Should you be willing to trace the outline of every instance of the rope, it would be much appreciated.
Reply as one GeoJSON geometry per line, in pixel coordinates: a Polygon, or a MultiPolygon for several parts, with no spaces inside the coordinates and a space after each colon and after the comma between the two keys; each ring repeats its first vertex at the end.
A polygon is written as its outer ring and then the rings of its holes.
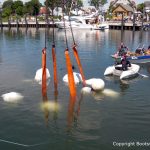
{"type": "Polygon", "coordinates": [[[29,145],[21,143],[10,141],[2,139],[0,139],[0,142],[7,143],[20,146],[25,147],[32,147],[41,145],[46,144],[49,142],[45,142],[36,144],[29,145]]]}
{"type": "Polygon", "coordinates": [[[65,40],[67,49],[69,50],[68,47],[68,41],[67,37],[66,26],[64,16],[64,8],[65,10],[64,5],[65,4],[64,0],[62,2],[62,17],[64,25],[65,35],[65,40]]]}
{"type": "Polygon", "coordinates": [[[57,87],[58,83],[57,76],[57,64],[56,57],[55,44],[55,40],[54,25],[54,17],[53,19],[54,15],[53,12],[54,8],[54,4],[52,7],[52,16],[53,30],[52,41],[53,39],[52,43],[53,41],[52,46],[52,53],[53,65],[53,69],[54,83],[54,87],[55,91],[54,92],[54,96],[57,92],[58,95],[57,87]]]}
{"type": "Polygon", "coordinates": [[[48,22],[47,23],[48,19],[48,0],[46,0],[46,10],[45,21],[46,25],[45,30],[45,49],[46,47],[47,43],[46,39],[47,41],[47,34],[48,22]]]}
{"type": "Polygon", "coordinates": [[[70,16],[71,14],[71,10],[74,3],[73,1],[72,1],[69,13],[69,20],[70,28],[71,32],[74,45],[76,45],[75,42],[75,40],[72,27],[70,16]]]}
{"type": "Polygon", "coordinates": [[[51,16],[53,27],[52,37],[53,45],[52,43],[53,47],[55,47],[55,39],[54,32],[55,34],[54,29],[54,12],[53,14],[54,10],[54,4],[53,2],[52,9],[52,16],[51,16]]]}

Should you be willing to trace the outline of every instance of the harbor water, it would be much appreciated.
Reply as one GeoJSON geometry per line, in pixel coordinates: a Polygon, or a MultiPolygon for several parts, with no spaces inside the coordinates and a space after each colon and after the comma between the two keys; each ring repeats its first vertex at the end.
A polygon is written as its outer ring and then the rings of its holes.
{"type": "Polygon", "coordinates": [[[68,86],[61,80],[67,72],[64,51],[68,46],[75,73],[79,72],[72,50],[73,39],[70,30],[67,30],[67,44],[64,30],[55,29],[55,39],[57,63],[58,75],[58,95],[54,95],[53,76],[53,67],[51,50],[53,39],[53,31],[51,28],[46,31],[43,29],[18,29],[14,28],[10,29],[5,28],[0,31],[0,95],[11,92],[15,92],[19,93],[23,96],[22,100],[15,102],[5,102],[1,96],[0,99],[0,150],[88,150],[102,150],[125,149],[150,149],[150,101],[149,97],[150,77],[150,63],[140,64],[140,73],[148,76],[146,77],[139,75],[129,80],[120,81],[118,77],[110,76],[105,78],[104,73],[107,66],[114,64],[113,59],[109,56],[116,52],[121,41],[125,43],[131,51],[135,50],[139,44],[144,44],[146,49],[149,45],[150,39],[150,31],[133,31],[107,30],[103,31],[95,30],[73,30],[75,40],[86,79],[95,78],[100,78],[104,80],[105,84],[106,93],[98,92],[93,92],[90,94],[81,94],[82,84],[77,84],[77,98],[74,104],[70,98],[68,86]],[[47,89],[47,94],[49,106],[43,106],[43,102],[41,90],[41,85],[37,83],[34,79],[36,71],[41,68],[41,60],[42,50],[46,45],[47,49],[47,68],[49,69],[51,77],[47,89]],[[137,145],[138,141],[142,145],[137,145]],[[147,144],[143,144],[145,141],[147,144]]]}

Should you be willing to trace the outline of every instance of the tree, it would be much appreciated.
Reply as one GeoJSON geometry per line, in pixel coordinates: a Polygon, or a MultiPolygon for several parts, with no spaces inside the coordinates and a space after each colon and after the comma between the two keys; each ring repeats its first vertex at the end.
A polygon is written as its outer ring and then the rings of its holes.
{"type": "Polygon", "coordinates": [[[12,9],[8,7],[6,8],[4,8],[3,13],[3,17],[6,18],[4,17],[9,18],[10,14],[11,16],[12,10],[12,9]]]}
{"type": "Polygon", "coordinates": [[[137,7],[137,11],[139,11],[143,13],[144,5],[144,3],[140,3],[142,4],[138,4],[137,7]]]}
{"type": "Polygon", "coordinates": [[[24,5],[24,8],[23,9],[24,13],[29,13],[31,16],[33,13],[33,7],[31,1],[28,1],[30,2],[26,2],[24,5]]]}
{"type": "Polygon", "coordinates": [[[82,0],[47,0],[44,2],[45,6],[46,6],[50,8],[52,10],[56,7],[61,7],[65,9],[64,11],[66,12],[66,13],[70,11],[70,8],[73,1],[74,5],[73,8],[78,8],[82,6],[83,6],[83,4],[82,0]]]}
{"type": "Polygon", "coordinates": [[[12,9],[13,1],[11,0],[6,0],[3,4],[2,9],[3,7],[3,17],[5,17],[9,18],[9,17],[12,13],[12,9]]]}
{"type": "Polygon", "coordinates": [[[49,7],[52,11],[55,7],[61,7],[62,5],[62,1],[58,0],[47,0],[44,2],[45,6],[49,7]]]}
{"type": "Polygon", "coordinates": [[[18,8],[17,6],[16,13],[18,15],[23,16],[23,7],[19,6],[18,8]]]}
{"type": "Polygon", "coordinates": [[[15,1],[14,1],[12,5],[12,9],[13,13],[17,13],[15,14],[22,16],[23,14],[23,2],[19,0],[15,1]]]}
{"type": "Polygon", "coordinates": [[[77,6],[78,8],[83,6],[83,1],[81,0],[77,0],[77,6]]]}
{"type": "Polygon", "coordinates": [[[34,17],[36,15],[38,15],[41,5],[42,6],[40,2],[38,1],[40,0],[31,0],[31,4],[33,7],[33,13],[34,17]]]}
{"type": "Polygon", "coordinates": [[[4,9],[7,8],[11,8],[13,4],[13,0],[8,0],[4,1],[2,8],[4,9]]]}
{"type": "Polygon", "coordinates": [[[96,7],[97,8],[99,8],[100,5],[103,5],[107,3],[107,0],[91,0],[90,6],[91,5],[92,5],[96,7]]]}
{"type": "Polygon", "coordinates": [[[31,15],[35,15],[33,16],[38,15],[41,5],[42,6],[40,2],[38,1],[40,0],[32,0],[30,1],[25,3],[23,10],[24,13],[28,13],[27,12],[31,15]]]}

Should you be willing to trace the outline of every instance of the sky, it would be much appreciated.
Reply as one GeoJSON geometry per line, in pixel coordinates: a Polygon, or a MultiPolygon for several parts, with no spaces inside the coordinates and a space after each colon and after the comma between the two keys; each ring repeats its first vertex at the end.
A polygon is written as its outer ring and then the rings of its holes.
{"type": "MultiPolygon", "coordinates": [[[[148,0],[134,0],[137,4],[142,3],[145,1],[150,1],[148,0]]],[[[43,4],[45,0],[38,0],[43,4]]],[[[31,1],[29,0],[21,0],[24,2],[31,1]]],[[[0,0],[1,3],[5,1],[6,0],[0,0]]],[[[108,4],[106,5],[109,5],[110,1],[111,0],[108,0],[108,4]]],[[[85,1],[86,0],[84,0],[84,1],[85,1]]],[[[87,0],[87,1],[88,1],[89,0],[87,0]]]]}

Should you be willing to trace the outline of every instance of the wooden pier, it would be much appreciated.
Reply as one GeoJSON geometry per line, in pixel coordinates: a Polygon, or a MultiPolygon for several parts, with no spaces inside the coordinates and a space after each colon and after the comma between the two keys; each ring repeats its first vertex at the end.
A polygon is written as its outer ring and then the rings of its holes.
{"type": "MultiPolygon", "coordinates": [[[[51,22],[48,23],[48,24],[45,22],[38,22],[32,21],[34,22],[26,22],[28,23],[22,22],[4,22],[1,24],[0,22],[0,27],[3,28],[3,27],[14,28],[14,27],[17,28],[42,28],[49,27],[47,28],[56,27],[56,25],[51,22]]],[[[109,29],[120,30],[131,30],[135,31],[137,30],[141,30],[144,24],[143,22],[143,24],[140,22],[132,24],[134,23],[132,22],[123,22],[123,23],[120,21],[110,21],[108,22],[107,22],[109,26],[109,29]]]]}
{"type": "Polygon", "coordinates": [[[109,29],[115,29],[122,30],[120,29],[127,30],[141,30],[142,28],[142,23],[141,22],[137,23],[132,24],[134,23],[133,22],[129,22],[121,24],[123,23],[119,21],[120,22],[109,22],[109,29]]]}
{"type": "Polygon", "coordinates": [[[16,27],[14,28],[41,28],[50,27],[48,28],[52,27],[56,27],[56,25],[51,23],[51,22],[47,24],[48,23],[42,22],[36,22],[38,23],[34,22],[27,22],[29,23],[21,22],[16,23],[18,22],[10,22],[12,23],[8,22],[2,22],[4,23],[0,24],[0,27],[5,27],[12,28],[16,27]]]}

